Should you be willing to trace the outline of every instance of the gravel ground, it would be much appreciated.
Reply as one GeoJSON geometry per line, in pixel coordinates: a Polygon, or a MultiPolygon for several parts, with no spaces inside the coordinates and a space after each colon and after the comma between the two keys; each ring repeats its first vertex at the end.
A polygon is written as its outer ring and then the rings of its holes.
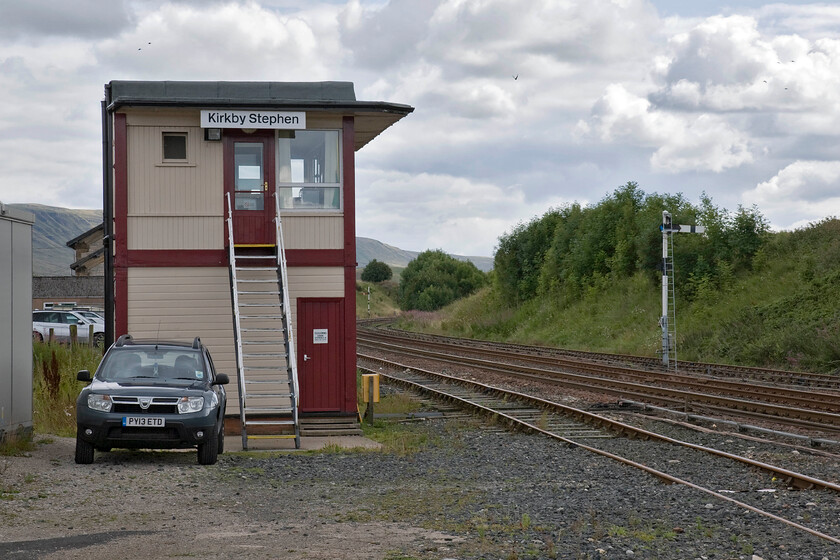
{"type": "MultiPolygon", "coordinates": [[[[507,433],[469,421],[437,420],[410,425],[408,436],[428,442],[419,451],[407,454],[351,451],[225,454],[216,466],[196,466],[194,452],[132,452],[98,453],[94,465],[80,466],[73,464],[73,440],[58,438],[41,445],[27,457],[0,459],[0,558],[27,559],[173,558],[178,557],[259,559],[265,558],[506,559],[542,558],[589,559],[840,559],[839,546],[680,485],[664,485],[649,475],[606,459],[541,437],[507,433]]],[[[746,488],[743,469],[725,469],[714,473],[719,488],[739,490],[736,499],[752,500],[789,518],[840,537],[840,500],[836,494],[822,491],[791,491],[756,472],[746,488]]],[[[642,453],[672,461],[682,461],[652,443],[642,453]]],[[[604,443],[617,451],[640,443],[616,438],[604,443]]],[[[700,462],[696,470],[711,468],[700,462]]]]}

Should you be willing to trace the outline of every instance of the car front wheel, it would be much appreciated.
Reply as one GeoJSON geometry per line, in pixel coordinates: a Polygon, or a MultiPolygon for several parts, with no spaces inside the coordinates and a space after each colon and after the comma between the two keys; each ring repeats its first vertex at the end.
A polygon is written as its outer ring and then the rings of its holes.
{"type": "Polygon", "coordinates": [[[225,434],[224,423],[224,419],[222,419],[220,428],[219,433],[217,454],[224,454],[224,442],[225,434]]]}
{"type": "Polygon", "coordinates": [[[216,463],[218,454],[219,442],[218,437],[210,436],[205,442],[198,445],[198,451],[197,453],[198,463],[202,465],[211,465],[216,463]]]}
{"type": "Polygon", "coordinates": [[[75,463],[80,464],[91,464],[94,460],[94,445],[82,439],[77,434],[75,453],[75,463]]]}

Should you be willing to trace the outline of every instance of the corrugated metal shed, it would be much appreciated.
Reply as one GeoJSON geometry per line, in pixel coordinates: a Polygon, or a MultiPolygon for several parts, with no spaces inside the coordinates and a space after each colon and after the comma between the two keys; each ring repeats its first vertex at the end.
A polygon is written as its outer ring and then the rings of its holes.
{"type": "Polygon", "coordinates": [[[7,207],[0,202],[0,334],[0,405],[0,436],[21,429],[31,431],[33,414],[32,399],[32,316],[31,312],[32,290],[32,224],[35,218],[32,214],[7,207]]]}

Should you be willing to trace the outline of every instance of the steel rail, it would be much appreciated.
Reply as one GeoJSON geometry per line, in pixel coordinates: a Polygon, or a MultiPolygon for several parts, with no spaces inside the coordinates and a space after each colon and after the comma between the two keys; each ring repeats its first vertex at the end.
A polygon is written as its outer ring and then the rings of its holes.
{"type": "MultiPolygon", "coordinates": [[[[684,442],[645,430],[585,411],[524,394],[495,387],[362,354],[357,354],[358,358],[401,369],[420,373],[424,376],[443,380],[448,383],[471,387],[482,393],[493,393],[516,399],[535,406],[557,410],[581,420],[615,431],[621,435],[630,435],[684,446],[742,462],[783,476],[803,488],[822,488],[840,492],[840,486],[805,475],[714,449],[684,442]]],[[[782,523],[833,543],[840,544],[840,539],[820,532],[696,484],[635,461],[554,433],[505,413],[467,399],[407,380],[401,379],[393,374],[360,366],[361,370],[379,374],[394,382],[447,401],[456,403],[464,407],[502,420],[510,426],[539,434],[611,459],[651,474],[664,481],[684,485],[782,523]]]]}
{"type": "MultiPolygon", "coordinates": [[[[764,399],[806,408],[817,408],[833,412],[840,412],[840,393],[817,392],[775,385],[759,385],[742,381],[724,380],[713,377],[702,377],[683,375],[677,373],[636,369],[592,362],[583,362],[569,359],[527,355],[512,355],[507,351],[483,348],[470,348],[446,342],[417,341],[391,336],[384,336],[389,340],[396,340],[414,346],[437,348],[444,347],[486,356],[491,356],[523,362],[546,365],[595,374],[605,378],[607,373],[613,378],[666,384],[690,389],[699,387],[706,391],[713,390],[726,394],[747,397],[755,397],[760,396],[764,399]]],[[[357,341],[368,344],[386,344],[380,340],[380,335],[368,333],[357,335],[357,341]]]]}
{"type": "MultiPolygon", "coordinates": [[[[554,356],[576,357],[601,362],[609,361],[641,364],[663,372],[660,358],[643,356],[594,352],[579,350],[570,350],[554,347],[519,344],[413,332],[389,327],[395,321],[391,318],[359,320],[359,332],[368,332],[403,338],[410,337],[414,338],[419,337],[439,341],[449,341],[456,345],[478,345],[504,349],[514,349],[524,352],[548,353],[554,356]]],[[[724,364],[707,363],[681,360],[677,364],[679,369],[712,375],[715,371],[725,375],[745,374],[752,378],[778,383],[800,386],[818,386],[824,388],[840,389],[840,376],[829,374],[771,369],[724,364]]]]}
{"type": "Polygon", "coordinates": [[[760,402],[665,388],[659,386],[619,381],[607,378],[590,376],[573,373],[550,371],[524,366],[505,364],[491,361],[411,348],[387,343],[376,343],[389,352],[416,356],[439,361],[462,364],[508,375],[512,375],[576,388],[581,390],[606,392],[625,398],[634,398],[640,400],[655,400],[678,406],[697,405],[701,404],[710,408],[732,413],[746,414],[756,417],[789,423],[822,430],[840,431],[840,415],[821,411],[789,407],[760,402]]]}

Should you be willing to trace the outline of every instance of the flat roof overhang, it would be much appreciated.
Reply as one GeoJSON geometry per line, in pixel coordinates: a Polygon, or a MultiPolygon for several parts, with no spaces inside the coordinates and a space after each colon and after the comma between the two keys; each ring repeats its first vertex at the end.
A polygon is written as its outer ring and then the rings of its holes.
{"type": "Polygon", "coordinates": [[[356,101],[352,82],[196,82],[174,81],[113,81],[106,85],[106,105],[109,112],[132,107],[227,109],[323,111],[355,117],[355,151],[359,150],[390,126],[412,112],[414,108],[409,105],[378,101],[356,101]]]}

